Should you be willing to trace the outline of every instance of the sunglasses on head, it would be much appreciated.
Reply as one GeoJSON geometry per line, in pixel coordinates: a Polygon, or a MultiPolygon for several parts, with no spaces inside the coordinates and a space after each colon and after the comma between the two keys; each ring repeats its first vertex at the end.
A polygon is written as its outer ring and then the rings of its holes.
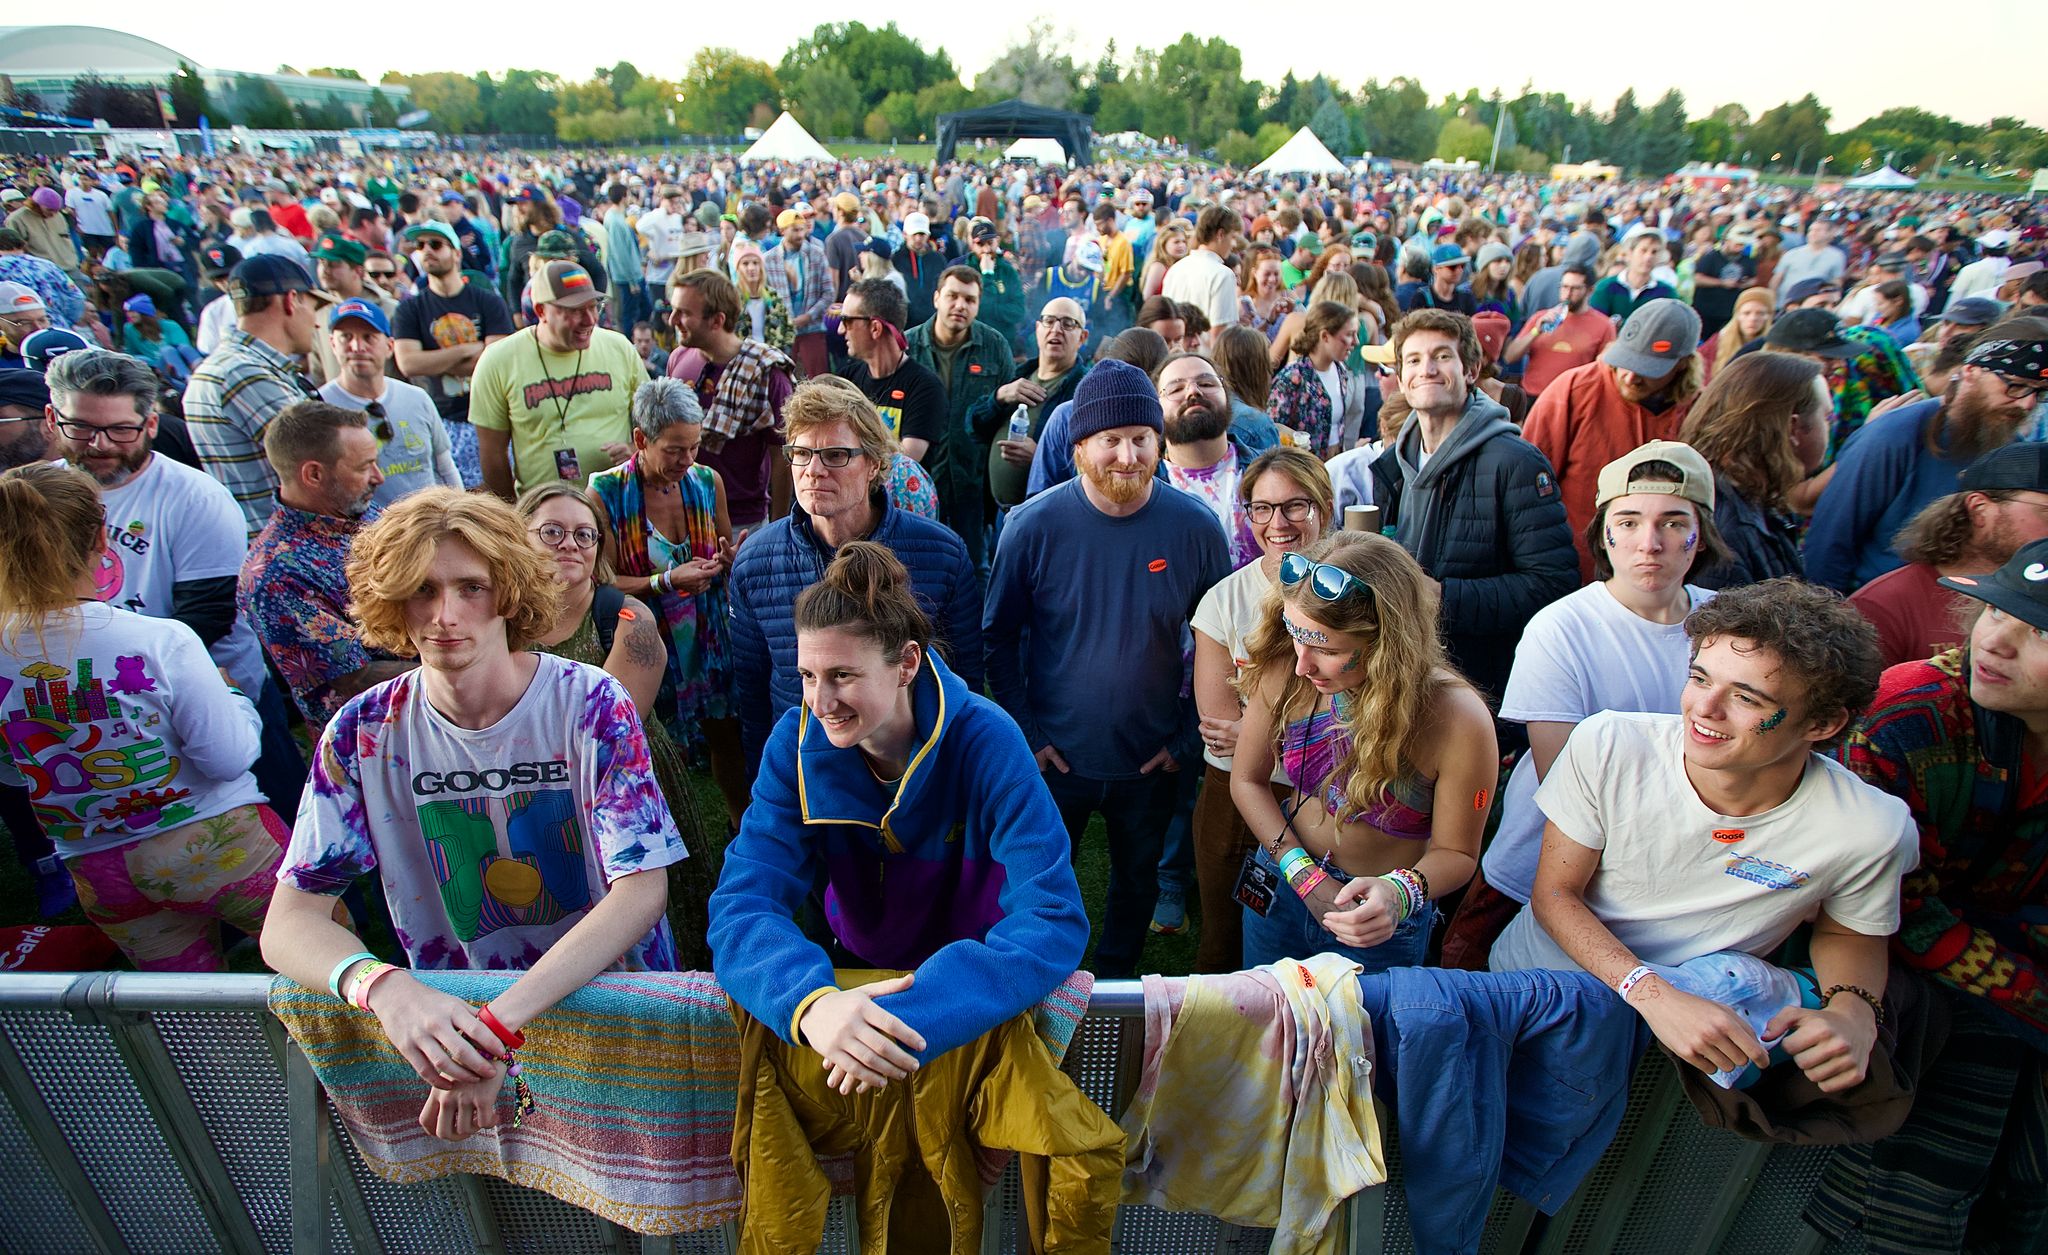
{"type": "Polygon", "coordinates": [[[1282,557],[1279,574],[1283,588],[1292,588],[1307,579],[1311,592],[1322,601],[1335,603],[1352,591],[1362,591],[1370,602],[1376,603],[1372,589],[1366,582],[1336,566],[1313,562],[1297,552],[1289,552],[1282,557]]]}

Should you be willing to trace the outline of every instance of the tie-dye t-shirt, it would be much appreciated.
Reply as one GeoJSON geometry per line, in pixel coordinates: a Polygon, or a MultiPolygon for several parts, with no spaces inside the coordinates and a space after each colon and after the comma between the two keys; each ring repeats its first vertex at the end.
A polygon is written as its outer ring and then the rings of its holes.
{"type": "MultiPolygon", "coordinates": [[[[418,669],[372,688],[346,703],[324,730],[279,881],[303,891],[333,895],[373,867],[379,872],[399,940],[415,969],[526,969],[579,921],[617,877],[670,865],[688,854],[653,776],[637,710],[628,691],[599,668],[541,654],[533,681],[514,708],[487,730],[462,729],[431,708],[418,669]]],[[[620,957],[621,970],[674,970],[675,944],[665,919],[620,957]]]]}

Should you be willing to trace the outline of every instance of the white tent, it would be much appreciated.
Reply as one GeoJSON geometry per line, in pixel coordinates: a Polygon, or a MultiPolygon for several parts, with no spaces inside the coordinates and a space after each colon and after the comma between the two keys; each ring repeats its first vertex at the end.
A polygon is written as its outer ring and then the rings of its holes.
{"type": "Polygon", "coordinates": [[[831,161],[834,157],[800,124],[785,110],[741,157],[741,162],[774,161],[831,161]]]}
{"type": "Polygon", "coordinates": [[[1303,127],[1274,153],[1252,169],[1250,173],[1276,173],[1344,174],[1347,169],[1314,134],[1308,127],[1303,127]]]}
{"type": "Polygon", "coordinates": [[[1032,161],[1042,165],[1067,165],[1067,156],[1063,147],[1057,140],[1045,137],[1026,137],[1017,139],[1003,153],[1004,158],[1010,160],[1032,161]]]}
{"type": "Polygon", "coordinates": [[[1917,180],[1895,169],[1888,164],[1877,171],[1847,181],[1845,185],[1848,189],[1865,190],[1902,190],[1917,187],[1917,180]]]}

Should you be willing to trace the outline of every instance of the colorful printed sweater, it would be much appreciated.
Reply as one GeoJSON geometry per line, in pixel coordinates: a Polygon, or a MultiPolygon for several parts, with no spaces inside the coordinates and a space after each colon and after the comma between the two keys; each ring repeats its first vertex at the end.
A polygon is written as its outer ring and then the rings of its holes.
{"type": "Polygon", "coordinates": [[[1032,1007],[1073,973],[1087,947],[1089,928],[1057,810],[1015,722],[928,652],[913,687],[917,739],[907,769],[894,785],[880,784],[860,748],[836,748],[805,705],[785,712],[769,741],[740,832],[727,849],[721,881],[710,902],[710,939],[717,979],[739,1005],[793,1044],[803,1011],[836,985],[827,951],[805,936],[797,919],[822,872],[826,918],[836,938],[861,961],[880,968],[915,970],[914,987],[879,1001],[927,1039],[921,1059],[935,1058],[1032,1007]]]}
{"type": "Polygon", "coordinates": [[[1902,664],[1886,670],[1875,703],[1845,742],[1840,758],[1861,777],[1907,802],[1921,831],[1921,863],[1902,883],[1901,925],[1892,948],[1902,961],[2008,1015],[2008,1026],[2037,1050],[2048,1047],[2048,793],[2027,787],[2024,727],[2015,717],[1977,707],[1969,697],[1967,651],[1953,650],[1929,660],[1902,664]]]}

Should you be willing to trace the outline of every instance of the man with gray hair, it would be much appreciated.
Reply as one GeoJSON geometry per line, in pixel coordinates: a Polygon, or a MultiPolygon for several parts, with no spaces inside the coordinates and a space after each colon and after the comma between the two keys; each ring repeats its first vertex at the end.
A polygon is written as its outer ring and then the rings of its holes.
{"type": "Polygon", "coordinates": [[[46,419],[51,451],[98,482],[106,516],[106,548],[95,573],[95,594],[100,600],[148,617],[175,619],[191,628],[234,684],[251,697],[263,719],[262,751],[253,772],[274,809],[289,819],[296,812],[306,765],[289,733],[287,712],[265,666],[255,633],[236,611],[236,583],[248,549],[243,515],[229,491],[212,476],[156,454],[158,377],[141,359],[104,350],[69,352],[51,362],[46,377],[50,395],[46,419]]]}

